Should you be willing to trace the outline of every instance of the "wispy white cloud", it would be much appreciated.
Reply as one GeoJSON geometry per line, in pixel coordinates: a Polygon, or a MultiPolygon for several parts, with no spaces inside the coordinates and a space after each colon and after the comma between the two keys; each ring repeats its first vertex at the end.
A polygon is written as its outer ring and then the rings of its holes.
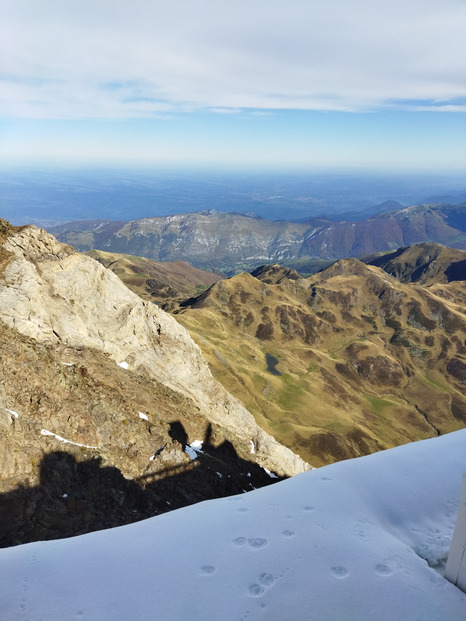
{"type": "Polygon", "coordinates": [[[420,112],[424,111],[439,112],[449,112],[462,113],[466,112],[466,105],[448,104],[433,104],[435,105],[423,106],[415,106],[414,111],[420,112]]]}
{"type": "Polygon", "coordinates": [[[454,101],[466,97],[466,47],[463,40],[466,27],[466,3],[462,0],[242,0],[223,2],[216,0],[81,0],[74,2],[59,0],[3,0],[0,6],[0,67],[1,89],[0,115],[41,118],[137,118],[205,108],[221,112],[244,110],[300,109],[356,111],[396,106],[461,111],[465,108],[454,101]]]}
{"type": "Polygon", "coordinates": [[[213,107],[215,108],[210,108],[210,112],[212,112],[216,114],[227,114],[225,115],[232,114],[240,114],[242,111],[242,109],[225,107],[213,107]]]}

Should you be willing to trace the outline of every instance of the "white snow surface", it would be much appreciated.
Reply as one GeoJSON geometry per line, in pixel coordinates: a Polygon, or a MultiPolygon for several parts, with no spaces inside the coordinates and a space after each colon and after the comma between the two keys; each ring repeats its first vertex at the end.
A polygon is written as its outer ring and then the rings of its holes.
{"type": "Polygon", "coordinates": [[[0,607],[2,620],[34,621],[137,621],[156,620],[223,621],[273,620],[278,621],[464,621],[466,617],[466,594],[445,580],[431,565],[447,555],[459,504],[462,473],[466,472],[466,430],[317,469],[242,495],[204,502],[130,525],[63,540],[33,543],[0,550],[0,607]]]}
{"type": "Polygon", "coordinates": [[[56,434],[45,429],[41,429],[41,430],[40,434],[44,436],[49,436],[54,438],[60,442],[73,445],[76,446],[93,449],[98,449],[99,447],[92,446],[79,443],[66,439],[57,434],[56,434]]]}
{"type": "Polygon", "coordinates": [[[279,478],[278,476],[267,469],[268,468],[263,467],[263,470],[267,473],[269,477],[274,478],[279,478]]]}
{"type": "Polygon", "coordinates": [[[192,461],[193,460],[197,459],[199,453],[203,454],[202,448],[203,444],[203,440],[195,440],[190,444],[186,444],[185,448],[185,452],[189,455],[192,461]]]}

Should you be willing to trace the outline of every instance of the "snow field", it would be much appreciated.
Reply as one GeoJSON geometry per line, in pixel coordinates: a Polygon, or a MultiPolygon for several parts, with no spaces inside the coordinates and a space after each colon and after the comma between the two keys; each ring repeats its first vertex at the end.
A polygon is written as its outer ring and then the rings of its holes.
{"type": "Polygon", "coordinates": [[[342,462],[298,475],[289,480],[242,495],[204,502],[135,524],[65,540],[36,543],[0,550],[0,608],[4,621],[64,621],[173,620],[206,621],[213,620],[374,621],[463,621],[466,617],[466,595],[447,581],[432,566],[446,556],[455,522],[460,493],[461,476],[466,470],[466,429],[439,438],[418,442],[363,458],[342,462]]]}

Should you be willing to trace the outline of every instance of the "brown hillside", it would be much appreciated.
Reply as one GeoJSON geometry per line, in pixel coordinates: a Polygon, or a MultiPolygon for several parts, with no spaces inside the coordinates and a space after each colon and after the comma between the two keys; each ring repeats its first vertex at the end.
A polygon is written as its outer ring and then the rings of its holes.
{"type": "Polygon", "coordinates": [[[466,281],[466,251],[447,247],[434,243],[421,243],[409,247],[399,248],[397,251],[366,261],[372,265],[380,267],[397,278],[403,283],[415,282],[421,285],[429,286],[435,284],[442,284],[454,281],[466,281]]]}
{"type": "Polygon", "coordinates": [[[163,262],[157,262],[141,257],[129,255],[123,255],[96,250],[84,252],[112,271],[132,290],[144,299],[155,302],[163,307],[176,305],[176,302],[196,295],[224,277],[211,271],[198,269],[183,261],[163,262]]]}
{"type": "Polygon", "coordinates": [[[466,400],[464,394],[466,362],[466,319],[463,306],[456,303],[462,283],[442,284],[442,297],[429,288],[403,283],[378,268],[351,259],[339,261],[314,277],[286,279],[277,267],[261,268],[257,278],[249,274],[242,274],[216,284],[199,298],[176,314],[177,319],[190,330],[208,359],[214,375],[253,412],[260,425],[313,464],[322,464],[458,429],[466,424],[466,400]]]}

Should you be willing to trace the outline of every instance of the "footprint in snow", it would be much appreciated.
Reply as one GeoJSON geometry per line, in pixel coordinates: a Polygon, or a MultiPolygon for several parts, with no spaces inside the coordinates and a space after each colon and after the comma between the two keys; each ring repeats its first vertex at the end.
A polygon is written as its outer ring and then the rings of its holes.
{"type": "Polygon", "coordinates": [[[384,563],[380,563],[376,565],[374,569],[376,574],[382,576],[387,576],[392,575],[393,571],[392,570],[389,566],[384,563]]]}
{"type": "Polygon", "coordinates": [[[370,538],[363,524],[359,524],[356,529],[356,535],[360,540],[365,542],[370,540],[370,538]]]}
{"type": "Polygon", "coordinates": [[[232,540],[232,544],[236,547],[241,547],[247,545],[251,548],[256,549],[265,548],[268,544],[268,540],[264,538],[258,537],[248,539],[244,537],[240,536],[232,540]]]}
{"type": "Polygon", "coordinates": [[[286,567],[281,573],[279,576],[280,579],[284,577],[290,570],[290,567],[286,567]]]}
{"type": "Polygon", "coordinates": [[[331,572],[334,577],[340,579],[345,578],[349,576],[349,572],[347,568],[344,566],[335,566],[331,567],[331,572]]]}
{"type": "MultiPolygon", "coordinates": [[[[25,613],[27,609],[26,603],[27,601],[27,595],[29,588],[29,577],[26,573],[25,577],[24,575],[22,591],[23,589],[23,595],[20,606],[21,613],[25,613]]],[[[36,555],[37,557],[36,551],[33,551],[31,556],[30,563],[30,567],[32,571],[36,562],[36,555]]]]}
{"type": "Polygon", "coordinates": [[[248,594],[252,597],[259,597],[263,595],[267,589],[273,586],[275,582],[275,577],[271,574],[264,572],[258,578],[257,582],[250,584],[247,588],[248,594]]]}
{"type": "Polygon", "coordinates": [[[295,536],[295,532],[291,530],[283,530],[281,534],[285,537],[290,538],[295,536]]]}
{"type": "Polygon", "coordinates": [[[252,597],[259,597],[264,594],[266,590],[264,586],[258,583],[253,583],[248,586],[247,589],[248,594],[252,597]]]}
{"type": "Polygon", "coordinates": [[[264,538],[258,537],[254,538],[251,538],[247,540],[248,546],[254,549],[258,549],[266,547],[268,544],[268,540],[264,538]]]}
{"type": "Polygon", "coordinates": [[[215,566],[207,565],[202,567],[201,568],[200,572],[201,574],[202,575],[211,575],[215,573],[217,571],[215,566]]]}
{"type": "Polygon", "coordinates": [[[270,587],[271,586],[275,583],[275,579],[273,575],[268,573],[261,573],[259,577],[258,582],[262,585],[266,587],[270,587]]]}

